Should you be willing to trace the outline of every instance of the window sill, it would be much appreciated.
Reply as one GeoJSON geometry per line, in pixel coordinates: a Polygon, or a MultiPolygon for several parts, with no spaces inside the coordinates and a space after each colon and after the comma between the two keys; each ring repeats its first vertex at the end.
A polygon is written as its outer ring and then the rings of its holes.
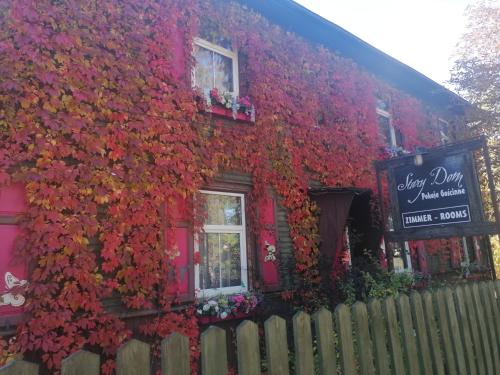
{"type": "Polygon", "coordinates": [[[251,123],[253,122],[250,115],[246,115],[246,114],[241,112],[237,112],[237,114],[236,118],[233,117],[233,113],[232,110],[219,105],[211,105],[213,106],[206,109],[205,108],[205,112],[210,113],[215,116],[220,117],[228,118],[237,121],[251,123]]]}

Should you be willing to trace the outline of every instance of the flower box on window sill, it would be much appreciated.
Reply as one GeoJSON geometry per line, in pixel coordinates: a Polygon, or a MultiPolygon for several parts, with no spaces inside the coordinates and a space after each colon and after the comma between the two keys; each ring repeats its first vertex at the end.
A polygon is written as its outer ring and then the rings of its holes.
{"type": "Polygon", "coordinates": [[[247,122],[253,122],[250,115],[248,115],[242,112],[237,112],[236,114],[236,118],[233,117],[233,112],[232,110],[222,106],[218,105],[212,105],[212,106],[206,109],[205,111],[213,114],[219,117],[223,117],[231,119],[238,121],[247,122]]]}
{"type": "Polygon", "coordinates": [[[199,324],[203,325],[219,323],[228,321],[241,319],[246,318],[247,318],[251,315],[251,311],[247,313],[239,311],[241,312],[237,312],[229,314],[226,318],[222,318],[219,316],[198,316],[198,320],[199,324]]]}

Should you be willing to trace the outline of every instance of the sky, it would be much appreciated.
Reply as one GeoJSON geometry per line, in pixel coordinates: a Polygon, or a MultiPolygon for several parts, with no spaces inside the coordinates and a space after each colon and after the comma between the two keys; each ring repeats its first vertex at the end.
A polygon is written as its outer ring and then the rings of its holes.
{"type": "Polygon", "coordinates": [[[441,84],[445,84],[450,77],[450,70],[452,66],[454,49],[461,36],[466,30],[467,18],[464,14],[467,6],[477,2],[473,0],[294,0],[298,3],[338,25],[377,48],[408,65],[441,84]]]}

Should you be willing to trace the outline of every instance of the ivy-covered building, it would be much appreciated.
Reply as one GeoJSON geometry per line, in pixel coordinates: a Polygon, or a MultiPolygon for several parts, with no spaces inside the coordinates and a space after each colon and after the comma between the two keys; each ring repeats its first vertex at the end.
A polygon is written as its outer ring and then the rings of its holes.
{"type": "Polygon", "coordinates": [[[288,310],[291,303],[313,304],[329,294],[348,269],[367,262],[400,272],[416,272],[423,277],[461,277],[465,264],[468,277],[481,277],[488,266],[481,238],[453,239],[384,245],[373,161],[467,137],[465,113],[469,104],[452,92],[330,22],[289,0],[212,1],[208,0],[40,1],[0,1],[0,97],[3,105],[0,114],[0,272],[5,281],[0,297],[0,323],[6,336],[18,331],[10,349],[43,354],[46,366],[56,366],[64,355],[83,345],[95,345],[109,353],[134,332],[157,338],[176,329],[190,335],[196,348],[199,328],[208,322],[227,321],[252,314],[272,299],[288,310]]]}

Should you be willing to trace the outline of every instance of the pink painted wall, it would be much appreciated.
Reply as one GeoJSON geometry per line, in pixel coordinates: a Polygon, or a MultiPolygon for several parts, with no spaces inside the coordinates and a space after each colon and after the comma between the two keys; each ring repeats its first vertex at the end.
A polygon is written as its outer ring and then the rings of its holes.
{"type": "MultiPolygon", "coordinates": [[[[24,299],[23,294],[23,286],[27,277],[26,268],[26,263],[21,259],[17,259],[13,256],[16,239],[20,231],[19,226],[14,224],[0,224],[0,317],[18,315],[23,312],[24,299]]],[[[18,215],[26,210],[24,194],[24,188],[20,185],[13,185],[0,188],[0,217],[7,218],[14,218],[18,215]]]]}
{"type": "Polygon", "coordinates": [[[0,216],[8,216],[18,214],[26,211],[25,194],[22,185],[14,184],[15,185],[0,187],[0,216]]]}
{"type": "Polygon", "coordinates": [[[279,286],[279,281],[278,262],[279,258],[277,246],[276,232],[275,213],[274,203],[272,198],[268,197],[263,199],[259,202],[259,223],[261,227],[258,243],[258,251],[261,268],[262,280],[265,286],[279,286]],[[266,261],[265,258],[269,253],[266,247],[266,242],[271,245],[275,246],[276,250],[274,254],[276,257],[276,261],[266,261]]]}

